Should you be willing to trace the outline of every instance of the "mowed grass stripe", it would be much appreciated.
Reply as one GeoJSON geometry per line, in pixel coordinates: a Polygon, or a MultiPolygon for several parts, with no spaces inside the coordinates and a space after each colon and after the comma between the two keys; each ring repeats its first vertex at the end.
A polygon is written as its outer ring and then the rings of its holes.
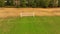
{"type": "Polygon", "coordinates": [[[42,16],[40,17],[38,16],[34,17],[24,17],[20,18],[22,17],[10,18],[6,18],[4,19],[0,18],[0,25],[1,23],[0,28],[0,34],[60,34],[60,16],[42,16]]]}

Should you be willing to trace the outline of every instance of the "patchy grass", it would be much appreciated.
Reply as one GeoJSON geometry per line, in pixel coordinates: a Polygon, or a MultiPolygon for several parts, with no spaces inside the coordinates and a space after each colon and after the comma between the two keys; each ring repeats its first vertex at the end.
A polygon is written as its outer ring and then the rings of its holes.
{"type": "Polygon", "coordinates": [[[0,18],[0,34],[60,34],[60,16],[40,16],[42,17],[36,16],[38,17],[24,17],[20,18],[22,17],[10,18],[0,18]]]}

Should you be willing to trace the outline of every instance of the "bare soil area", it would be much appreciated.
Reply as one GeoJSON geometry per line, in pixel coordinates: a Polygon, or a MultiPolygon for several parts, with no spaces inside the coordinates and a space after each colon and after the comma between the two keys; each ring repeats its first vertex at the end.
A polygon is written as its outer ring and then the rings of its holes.
{"type": "Polygon", "coordinates": [[[20,16],[20,13],[26,12],[24,13],[28,12],[27,13],[31,12],[29,13],[34,12],[36,16],[60,16],[60,8],[0,8],[0,17],[8,17],[13,16],[11,17],[20,16]]]}

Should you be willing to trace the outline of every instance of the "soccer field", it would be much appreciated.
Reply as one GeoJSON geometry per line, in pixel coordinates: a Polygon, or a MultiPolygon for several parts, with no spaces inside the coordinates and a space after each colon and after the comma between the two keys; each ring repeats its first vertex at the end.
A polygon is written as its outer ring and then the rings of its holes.
{"type": "Polygon", "coordinates": [[[0,18],[0,34],[60,34],[60,16],[39,16],[41,17],[37,16],[35,17],[21,17],[23,18],[19,17],[14,17],[4,18],[0,18]]]}

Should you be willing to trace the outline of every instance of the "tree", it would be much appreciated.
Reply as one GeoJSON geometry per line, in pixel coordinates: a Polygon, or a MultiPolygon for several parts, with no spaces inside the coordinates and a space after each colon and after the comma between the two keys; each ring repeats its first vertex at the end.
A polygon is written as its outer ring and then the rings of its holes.
{"type": "Polygon", "coordinates": [[[58,5],[60,8],[60,0],[58,0],[58,5]]]}
{"type": "Polygon", "coordinates": [[[48,7],[51,0],[45,0],[45,7],[48,7]]]}
{"type": "Polygon", "coordinates": [[[50,2],[50,0],[40,0],[40,6],[43,7],[48,7],[50,2]]]}
{"type": "Polygon", "coordinates": [[[28,4],[29,4],[29,6],[34,8],[35,7],[38,5],[36,4],[35,0],[30,0],[28,4]]]}
{"type": "Polygon", "coordinates": [[[4,0],[0,0],[0,7],[3,7],[4,5],[4,0]]]}
{"type": "Polygon", "coordinates": [[[58,5],[58,0],[53,0],[53,7],[57,7],[58,5]]]}
{"type": "Polygon", "coordinates": [[[36,1],[38,0],[35,0],[35,5],[36,7],[40,7],[40,0],[36,1]]]}
{"type": "Polygon", "coordinates": [[[0,7],[2,7],[2,1],[0,1],[0,7]]]}
{"type": "Polygon", "coordinates": [[[20,0],[20,6],[22,7],[26,7],[26,0],[20,0]]]}
{"type": "Polygon", "coordinates": [[[13,6],[13,0],[6,0],[5,5],[12,6],[13,6]]]}
{"type": "Polygon", "coordinates": [[[34,7],[32,8],[37,7],[45,7],[43,8],[51,7],[55,7],[60,6],[60,0],[0,0],[0,7],[4,6],[8,6],[21,7],[34,7]]]}

